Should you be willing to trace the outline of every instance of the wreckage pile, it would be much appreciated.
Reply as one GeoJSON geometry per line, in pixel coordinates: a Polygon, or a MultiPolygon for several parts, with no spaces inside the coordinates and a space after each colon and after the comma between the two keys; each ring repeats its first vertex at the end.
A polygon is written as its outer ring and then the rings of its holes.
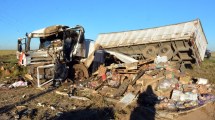
{"type": "Polygon", "coordinates": [[[112,64],[109,66],[100,66],[98,71],[90,78],[83,81],[81,80],[77,82],[75,87],[78,89],[81,88],[88,88],[96,90],[100,94],[108,98],[119,100],[119,102],[123,103],[123,108],[129,104],[136,99],[143,99],[137,96],[143,93],[148,95],[150,97],[145,97],[146,101],[150,102],[145,102],[144,104],[156,103],[154,107],[158,110],[179,111],[184,111],[199,107],[207,103],[215,100],[215,96],[211,94],[212,89],[212,85],[208,83],[208,80],[203,78],[196,78],[192,77],[183,71],[182,67],[183,67],[180,63],[167,61],[166,57],[158,57],[154,60],[146,60],[135,63],[112,64]]]}
{"type": "MultiPolygon", "coordinates": [[[[70,91],[63,95],[67,95],[71,98],[82,100],[90,100],[90,97],[79,93],[79,91],[93,89],[92,91],[102,96],[107,101],[115,101],[115,103],[120,105],[121,108],[124,108],[128,105],[135,101],[141,101],[145,104],[150,106],[151,105],[155,106],[156,110],[179,111],[186,111],[194,109],[204,105],[210,102],[215,101],[215,96],[211,93],[213,85],[209,83],[207,79],[201,78],[195,78],[189,75],[183,71],[183,65],[177,62],[173,62],[167,61],[166,56],[160,57],[159,56],[154,60],[149,59],[136,62],[118,64],[114,63],[108,66],[101,65],[97,71],[89,78],[84,80],[76,80],[69,90],[70,91]],[[144,97],[141,97],[140,98],[141,94],[148,94],[144,97]]],[[[9,88],[19,87],[23,86],[27,86],[24,80],[19,80],[10,84],[9,88]]]]}

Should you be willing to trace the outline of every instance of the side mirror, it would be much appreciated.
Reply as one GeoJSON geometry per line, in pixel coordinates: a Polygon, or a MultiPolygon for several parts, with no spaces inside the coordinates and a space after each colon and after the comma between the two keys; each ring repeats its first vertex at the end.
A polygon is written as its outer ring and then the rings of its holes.
{"type": "Polygon", "coordinates": [[[17,48],[19,52],[22,52],[22,44],[21,40],[18,40],[18,44],[17,48]]]}

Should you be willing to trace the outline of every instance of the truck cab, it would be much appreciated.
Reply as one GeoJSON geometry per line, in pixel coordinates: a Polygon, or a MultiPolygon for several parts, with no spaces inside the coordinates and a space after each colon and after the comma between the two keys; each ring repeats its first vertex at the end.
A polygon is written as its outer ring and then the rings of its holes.
{"type": "MultiPolygon", "coordinates": [[[[83,27],[79,25],[78,25],[73,28],[67,27],[69,26],[59,25],[55,25],[49,27],[43,28],[32,32],[28,34],[26,32],[26,37],[22,38],[19,38],[17,44],[17,55],[18,63],[21,65],[28,67],[28,72],[31,76],[39,81],[41,79],[52,79],[56,75],[55,71],[56,65],[60,65],[62,69],[59,70],[66,72],[65,73],[65,75],[61,78],[65,79],[68,75],[67,71],[77,71],[72,68],[76,65],[74,64],[80,64],[82,69],[78,71],[82,73],[83,77],[87,77],[89,76],[87,70],[87,68],[80,62],[82,58],[83,59],[86,58],[90,52],[89,44],[92,44],[92,41],[88,39],[85,40],[84,33],[85,32],[83,27]],[[37,46],[36,48],[34,47],[37,46]]],[[[76,74],[78,73],[74,73],[72,74],[76,74]]]]}

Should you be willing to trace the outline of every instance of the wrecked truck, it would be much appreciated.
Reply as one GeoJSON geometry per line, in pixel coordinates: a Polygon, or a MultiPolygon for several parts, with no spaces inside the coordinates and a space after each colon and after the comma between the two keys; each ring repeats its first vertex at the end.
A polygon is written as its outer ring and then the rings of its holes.
{"type": "Polygon", "coordinates": [[[27,67],[28,71],[27,77],[32,80],[33,83],[40,87],[56,79],[61,80],[65,79],[69,76],[76,79],[80,79],[89,78],[88,69],[81,61],[81,60],[87,57],[89,53],[92,46],[94,45],[92,40],[85,39],[84,34],[84,28],[78,25],[73,28],[67,26],[59,25],[52,26],[37,30],[30,33],[26,33],[26,37],[18,39],[17,48],[17,58],[19,64],[27,67]],[[38,48],[33,48],[37,45],[35,44],[39,45],[38,48]]]}
{"type": "Polygon", "coordinates": [[[208,42],[205,36],[201,23],[199,19],[191,21],[175,24],[164,26],[152,28],[137,30],[125,31],[119,32],[105,33],[99,34],[96,40],[96,44],[102,45],[105,49],[110,51],[122,53],[130,56],[138,60],[154,59],[158,56],[167,56],[168,60],[174,61],[178,61],[185,64],[189,64],[189,65],[194,63],[199,64],[203,61],[208,42]]]}

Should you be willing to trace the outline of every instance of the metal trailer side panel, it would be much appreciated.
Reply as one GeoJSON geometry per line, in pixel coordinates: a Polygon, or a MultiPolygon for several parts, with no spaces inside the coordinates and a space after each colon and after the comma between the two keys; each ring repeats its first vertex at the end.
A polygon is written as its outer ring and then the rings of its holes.
{"type": "Polygon", "coordinates": [[[207,46],[207,41],[202,28],[201,25],[200,20],[196,20],[170,25],[159,27],[152,28],[139,30],[125,31],[119,32],[105,33],[99,34],[96,40],[96,44],[100,44],[101,45],[105,48],[111,48],[123,46],[128,46],[145,44],[152,43],[181,40],[188,40],[194,37],[195,34],[195,39],[194,41],[198,50],[197,49],[199,55],[201,59],[201,62],[204,58],[204,54],[207,46]]]}
{"type": "Polygon", "coordinates": [[[192,34],[194,31],[194,22],[196,21],[192,21],[190,22],[182,23],[171,25],[160,27],[153,28],[140,30],[136,30],[119,32],[108,33],[100,34],[99,35],[96,41],[96,43],[98,43],[102,45],[103,47],[108,48],[112,47],[125,46],[141,44],[159,42],[173,40],[183,39],[185,38],[189,38],[194,34],[192,34]]]}

